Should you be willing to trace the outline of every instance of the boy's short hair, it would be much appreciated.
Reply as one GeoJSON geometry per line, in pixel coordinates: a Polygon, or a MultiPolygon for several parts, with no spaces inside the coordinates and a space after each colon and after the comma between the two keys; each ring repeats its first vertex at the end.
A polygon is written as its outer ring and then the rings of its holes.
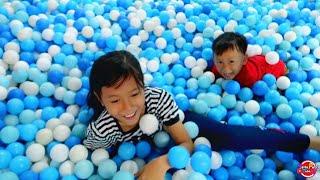
{"type": "Polygon", "coordinates": [[[235,48],[244,54],[246,54],[247,46],[248,45],[246,39],[243,35],[237,33],[231,32],[225,32],[219,36],[213,41],[212,48],[213,52],[217,55],[221,55],[226,51],[230,49],[234,49],[235,48]]]}

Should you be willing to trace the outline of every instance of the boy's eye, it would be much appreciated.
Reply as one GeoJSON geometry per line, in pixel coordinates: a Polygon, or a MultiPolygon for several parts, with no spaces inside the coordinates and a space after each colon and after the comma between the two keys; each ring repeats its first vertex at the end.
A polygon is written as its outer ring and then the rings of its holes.
{"type": "Polygon", "coordinates": [[[111,100],[113,101],[109,101],[112,103],[116,103],[120,100],[111,100]]]}
{"type": "Polygon", "coordinates": [[[139,94],[139,92],[136,92],[132,94],[132,97],[140,95],[139,94]]]}

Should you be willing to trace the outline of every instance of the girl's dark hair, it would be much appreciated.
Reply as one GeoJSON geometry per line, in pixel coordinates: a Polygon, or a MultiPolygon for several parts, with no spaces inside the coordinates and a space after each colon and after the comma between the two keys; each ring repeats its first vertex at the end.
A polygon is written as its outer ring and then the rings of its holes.
{"type": "Polygon", "coordinates": [[[246,54],[247,46],[248,45],[246,39],[243,35],[237,33],[231,32],[225,32],[219,36],[213,41],[212,48],[213,52],[217,55],[221,55],[226,51],[230,49],[234,49],[235,48],[241,52],[241,53],[246,54]]]}
{"type": "Polygon", "coordinates": [[[123,51],[116,51],[110,52],[100,57],[93,63],[89,78],[90,88],[87,98],[87,105],[93,109],[94,113],[92,119],[96,119],[105,108],[101,104],[99,100],[95,95],[101,97],[101,88],[104,87],[120,86],[127,78],[132,77],[134,78],[138,85],[142,88],[144,87],[143,74],[138,60],[130,53],[122,50],[123,51]]]}

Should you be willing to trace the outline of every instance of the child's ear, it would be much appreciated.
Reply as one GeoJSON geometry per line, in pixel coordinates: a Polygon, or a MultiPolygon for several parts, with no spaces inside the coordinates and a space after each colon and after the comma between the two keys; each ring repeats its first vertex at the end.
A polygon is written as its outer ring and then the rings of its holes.
{"type": "Polygon", "coordinates": [[[243,65],[245,65],[246,64],[248,60],[248,56],[246,55],[244,55],[243,65]]]}

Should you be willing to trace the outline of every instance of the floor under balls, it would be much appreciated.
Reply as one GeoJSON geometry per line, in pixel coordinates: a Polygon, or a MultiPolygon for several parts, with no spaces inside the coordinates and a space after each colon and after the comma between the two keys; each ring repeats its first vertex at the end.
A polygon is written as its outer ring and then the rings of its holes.
{"type": "MultiPolygon", "coordinates": [[[[124,144],[125,148],[89,150],[82,144],[92,111],[86,108],[86,98],[89,88],[88,76],[93,61],[105,53],[114,50],[127,50],[136,56],[140,62],[146,85],[165,89],[171,93],[182,111],[189,109],[200,114],[205,114],[215,120],[246,126],[264,126],[270,128],[279,128],[285,131],[318,136],[320,128],[320,0],[279,1],[265,0],[233,0],[229,1],[207,0],[166,0],[162,1],[144,0],[44,0],[1,0],[0,5],[0,179],[12,180],[17,179],[113,179],[117,180],[134,179],[134,174],[152,159],[170,150],[174,145],[166,132],[158,132],[154,137],[154,143],[124,144]],[[247,38],[249,45],[247,55],[261,54],[283,60],[287,65],[288,73],[277,80],[267,76],[251,88],[240,87],[236,81],[228,81],[214,76],[209,70],[213,63],[212,41],[223,32],[239,32],[247,38]],[[131,154],[129,157],[122,154],[131,154]]],[[[305,179],[296,171],[304,160],[309,160],[319,166],[320,152],[310,149],[300,154],[280,151],[250,150],[239,152],[228,150],[214,151],[214,144],[210,144],[206,138],[198,137],[199,130],[194,124],[186,123],[185,127],[197,146],[189,157],[191,163],[180,169],[170,169],[164,179],[219,179],[305,179]],[[195,152],[202,152],[201,157],[195,152]]],[[[320,179],[318,171],[311,179],[320,179]]]]}

